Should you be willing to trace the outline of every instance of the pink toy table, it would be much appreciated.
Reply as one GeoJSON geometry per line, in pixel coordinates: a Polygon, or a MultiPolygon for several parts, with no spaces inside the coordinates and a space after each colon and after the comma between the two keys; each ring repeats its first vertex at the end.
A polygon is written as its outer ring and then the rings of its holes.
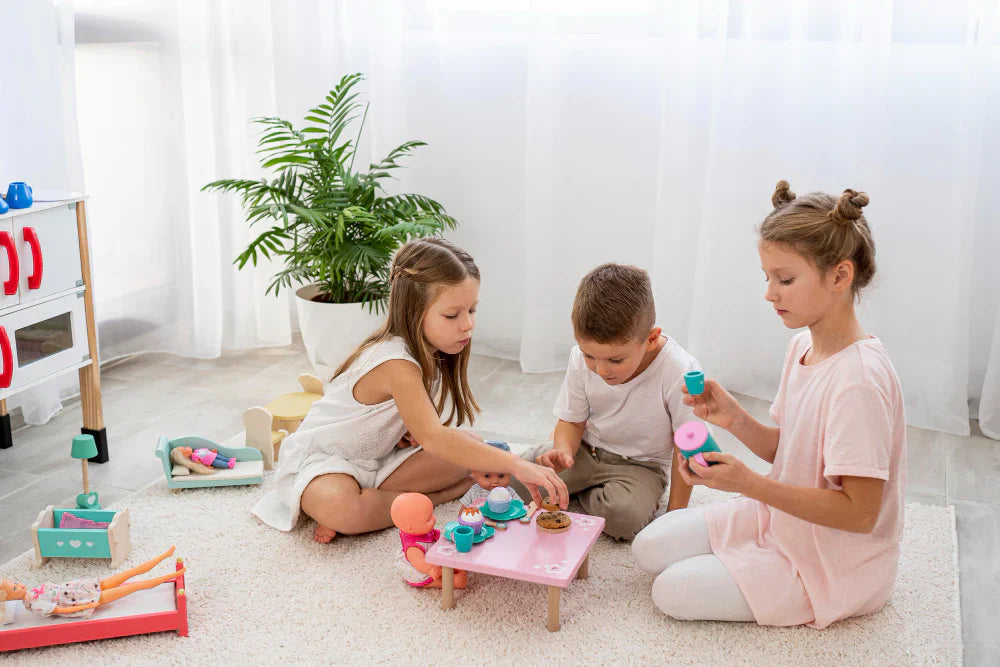
{"type": "Polygon", "coordinates": [[[442,610],[455,607],[453,583],[454,569],[459,569],[504,577],[541,584],[548,586],[548,608],[547,627],[552,633],[559,630],[559,604],[561,589],[566,588],[574,578],[585,579],[588,574],[589,552],[604,528],[605,520],[601,517],[572,513],[568,513],[573,521],[568,531],[561,533],[539,532],[533,522],[524,524],[517,520],[508,521],[506,530],[497,530],[493,537],[473,546],[470,552],[458,552],[451,541],[442,536],[426,553],[426,562],[442,567],[442,610]]]}

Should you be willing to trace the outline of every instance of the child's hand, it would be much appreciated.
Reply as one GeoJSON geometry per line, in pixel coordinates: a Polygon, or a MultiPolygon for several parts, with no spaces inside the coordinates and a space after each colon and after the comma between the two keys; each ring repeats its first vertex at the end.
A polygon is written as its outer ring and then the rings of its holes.
{"type": "Polygon", "coordinates": [[[694,414],[701,419],[725,429],[730,430],[734,422],[742,413],[742,408],[733,396],[714,380],[706,379],[703,393],[695,396],[690,395],[685,385],[680,388],[685,395],[683,399],[684,404],[694,408],[694,414]]]}
{"type": "Polygon", "coordinates": [[[539,491],[539,487],[544,488],[548,493],[549,498],[556,499],[562,510],[568,506],[569,494],[565,484],[552,468],[529,462],[518,458],[515,464],[515,469],[512,474],[525,486],[531,495],[532,499],[538,506],[542,506],[542,496],[539,491]]]}
{"type": "Polygon", "coordinates": [[[681,476],[685,483],[692,485],[703,485],[707,487],[724,491],[742,493],[748,486],[755,473],[748,468],[744,463],[729,453],[711,452],[706,452],[702,454],[705,460],[716,464],[709,467],[703,466],[693,458],[684,459],[679,468],[681,476]]]}
{"type": "Polygon", "coordinates": [[[538,456],[535,463],[552,468],[557,474],[567,469],[572,468],[575,462],[573,456],[566,452],[555,448],[553,448],[538,456]]]}

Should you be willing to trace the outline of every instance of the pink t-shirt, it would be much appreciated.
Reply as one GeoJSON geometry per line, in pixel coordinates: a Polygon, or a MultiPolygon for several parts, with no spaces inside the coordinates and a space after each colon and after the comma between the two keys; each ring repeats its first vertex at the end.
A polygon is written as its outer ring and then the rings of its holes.
{"type": "Polygon", "coordinates": [[[743,497],[709,507],[706,517],[712,549],[735,578],[759,624],[785,626],[804,624],[821,629],[839,619],[871,612],[885,604],[895,580],[903,522],[906,457],[904,404],[898,378],[880,341],[873,337],[853,344],[817,364],[806,366],[801,361],[812,345],[808,330],[795,336],[789,345],[778,392],[770,414],[781,430],[770,478],[789,485],[840,490],[842,475],[885,479],[879,517],[871,534],[858,534],[813,524],[751,499],[743,497]]]}

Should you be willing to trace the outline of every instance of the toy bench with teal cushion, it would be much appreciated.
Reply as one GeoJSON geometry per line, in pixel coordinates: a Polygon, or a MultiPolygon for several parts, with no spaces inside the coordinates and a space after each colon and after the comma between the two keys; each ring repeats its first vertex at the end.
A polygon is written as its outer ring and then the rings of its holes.
{"type": "Polygon", "coordinates": [[[265,467],[264,457],[261,451],[252,447],[225,447],[201,436],[188,436],[172,439],[162,436],[158,440],[155,453],[162,461],[168,487],[172,489],[238,485],[262,484],[265,467]],[[217,468],[210,474],[198,474],[182,466],[173,464],[170,454],[175,447],[188,447],[193,450],[201,448],[217,450],[220,456],[237,459],[234,468],[217,468]]]}

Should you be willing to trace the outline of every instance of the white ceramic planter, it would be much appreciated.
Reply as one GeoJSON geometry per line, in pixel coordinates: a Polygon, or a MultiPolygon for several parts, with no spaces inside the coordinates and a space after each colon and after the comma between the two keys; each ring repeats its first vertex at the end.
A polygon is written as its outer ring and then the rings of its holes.
{"type": "Polygon", "coordinates": [[[364,339],[383,323],[385,315],[375,315],[359,303],[335,304],[316,302],[310,299],[319,292],[315,284],[302,287],[296,290],[296,307],[303,340],[310,361],[318,377],[325,381],[329,380],[337,368],[364,339]]]}

